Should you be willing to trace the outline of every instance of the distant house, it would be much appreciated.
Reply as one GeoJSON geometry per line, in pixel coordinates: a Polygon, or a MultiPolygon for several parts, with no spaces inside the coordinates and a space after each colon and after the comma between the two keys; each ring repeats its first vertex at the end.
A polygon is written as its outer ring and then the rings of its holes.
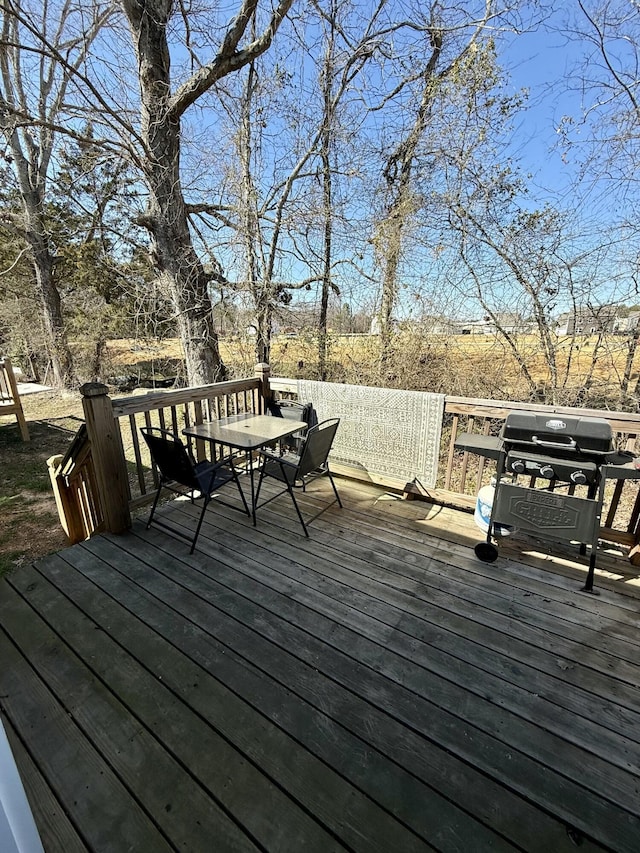
{"type": "Polygon", "coordinates": [[[521,316],[514,312],[503,312],[495,314],[495,321],[488,316],[480,320],[473,320],[460,323],[457,326],[456,333],[464,335],[477,334],[492,335],[496,333],[499,327],[502,331],[512,334],[526,331],[525,324],[521,316]]]}
{"type": "Polygon", "coordinates": [[[558,335],[591,335],[606,332],[612,333],[617,331],[620,320],[617,307],[613,305],[604,305],[600,306],[583,306],[559,316],[556,331],[558,335]]]}
{"type": "Polygon", "coordinates": [[[457,334],[457,326],[455,321],[444,316],[438,315],[424,316],[415,327],[424,334],[433,335],[448,335],[457,334]]]}
{"type": "Polygon", "coordinates": [[[635,311],[630,313],[625,317],[619,317],[616,323],[615,332],[622,335],[631,333],[636,331],[640,325],[640,312],[635,311]]]}

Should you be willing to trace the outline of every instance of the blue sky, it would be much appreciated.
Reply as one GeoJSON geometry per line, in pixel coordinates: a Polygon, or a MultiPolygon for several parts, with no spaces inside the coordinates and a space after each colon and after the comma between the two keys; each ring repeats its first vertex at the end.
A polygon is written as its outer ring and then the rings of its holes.
{"type": "Polygon", "coordinates": [[[513,38],[510,45],[501,55],[502,64],[509,72],[514,90],[525,89],[529,91],[528,107],[524,115],[520,117],[515,127],[513,151],[515,156],[521,159],[522,167],[534,176],[535,186],[555,192],[564,190],[575,173],[571,163],[563,161],[557,126],[563,115],[578,115],[580,107],[579,95],[566,91],[564,81],[578,60],[578,53],[575,45],[568,44],[562,36],[545,28],[534,32],[521,34],[513,38]]]}

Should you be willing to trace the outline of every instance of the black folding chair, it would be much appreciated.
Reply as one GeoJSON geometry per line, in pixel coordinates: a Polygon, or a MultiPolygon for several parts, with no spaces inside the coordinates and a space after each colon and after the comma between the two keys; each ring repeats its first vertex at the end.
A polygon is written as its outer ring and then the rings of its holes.
{"type": "Polygon", "coordinates": [[[262,450],[263,463],[256,493],[255,507],[264,506],[287,491],[291,497],[304,532],[307,538],[309,534],[294,493],[294,488],[305,488],[309,481],[322,476],[328,476],[336,498],[328,506],[337,502],[342,509],[341,500],[329,468],[328,457],[339,423],[339,418],[324,420],[307,431],[300,455],[286,454],[280,456],[262,450]],[[258,500],[262,483],[265,477],[271,477],[283,483],[285,487],[276,494],[259,504],[258,500]]]}
{"type": "Polygon", "coordinates": [[[218,490],[231,481],[235,481],[246,514],[251,515],[231,457],[227,457],[215,462],[204,461],[197,464],[189,451],[178,437],[168,430],[157,428],[145,427],[140,430],[149,449],[152,460],[159,473],[159,483],[147,524],[148,530],[152,522],[191,543],[190,553],[194,552],[207,507],[214,496],[222,503],[235,509],[239,508],[217,497],[218,490]],[[193,504],[197,493],[203,498],[203,506],[193,538],[180,530],[154,517],[161,492],[163,488],[189,497],[193,504]]]}
{"type": "MultiPolygon", "coordinates": [[[[318,422],[312,404],[288,400],[270,400],[266,406],[266,412],[272,416],[295,421],[303,421],[308,427],[318,422]]],[[[281,453],[287,452],[300,453],[306,431],[301,430],[282,440],[280,446],[281,453]]]]}

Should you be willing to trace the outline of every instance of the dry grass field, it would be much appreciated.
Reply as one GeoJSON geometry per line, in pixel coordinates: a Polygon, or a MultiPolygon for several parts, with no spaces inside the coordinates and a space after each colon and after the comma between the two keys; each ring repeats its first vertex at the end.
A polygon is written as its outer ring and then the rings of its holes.
{"type": "MultiPolygon", "coordinates": [[[[487,335],[447,336],[405,331],[397,334],[392,357],[381,372],[379,337],[366,335],[337,335],[329,337],[328,360],[328,379],[332,381],[421,389],[462,396],[530,400],[531,391],[516,357],[503,340],[487,335]]],[[[518,338],[518,356],[539,388],[538,401],[555,386],[569,403],[584,398],[585,385],[591,390],[585,404],[611,408],[620,397],[620,388],[628,356],[629,339],[622,336],[579,338],[559,338],[554,342],[557,377],[555,383],[536,336],[518,338]]],[[[142,342],[124,339],[110,342],[107,346],[105,372],[111,376],[144,371],[149,375],[163,376],[178,373],[182,355],[178,339],[142,342]]],[[[313,335],[277,336],[272,343],[271,366],[273,375],[316,379],[318,362],[317,341],[313,335]]],[[[253,374],[255,358],[252,338],[224,337],[220,341],[221,354],[233,377],[253,374]]],[[[640,376],[640,355],[639,351],[635,357],[628,391],[633,392],[640,376]]]]}

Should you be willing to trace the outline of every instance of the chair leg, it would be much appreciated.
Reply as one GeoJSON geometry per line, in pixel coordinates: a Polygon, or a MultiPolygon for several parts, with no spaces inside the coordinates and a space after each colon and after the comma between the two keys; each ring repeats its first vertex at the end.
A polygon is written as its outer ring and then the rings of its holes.
{"type": "Polygon", "coordinates": [[[327,470],[327,473],[330,481],[337,501],[341,509],[343,506],[341,500],[331,473],[327,470]]]}
{"type": "Polygon", "coordinates": [[[193,554],[195,549],[196,544],[201,528],[204,518],[205,513],[208,505],[211,499],[205,496],[203,500],[203,505],[198,522],[194,536],[191,545],[190,550],[190,554],[193,554]]]}
{"type": "Polygon", "coordinates": [[[154,514],[156,510],[159,499],[163,486],[162,482],[158,488],[153,502],[151,511],[146,527],[147,531],[150,527],[153,519],[154,514]]]}
{"type": "Polygon", "coordinates": [[[234,465],[231,459],[230,465],[234,480],[236,484],[243,503],[246,515],[250,516],[249,508],[243,491],[234,465]]]}
{"type": "Polygon", "coordinates": [[[290,495],[297,513],[299,519],[304,531],[305,536],[308,538],[309,536],[308,531],[293,491],[293,489],[288,483],[287,488],[290,495]]]}
{"type": "Polygon", "coordinates": [[[260,471],[260,475],[255,495],[254,500],[254,505],[257,509],[259,496],[264,476],[265,466],[264,463],[260,471]]]}

